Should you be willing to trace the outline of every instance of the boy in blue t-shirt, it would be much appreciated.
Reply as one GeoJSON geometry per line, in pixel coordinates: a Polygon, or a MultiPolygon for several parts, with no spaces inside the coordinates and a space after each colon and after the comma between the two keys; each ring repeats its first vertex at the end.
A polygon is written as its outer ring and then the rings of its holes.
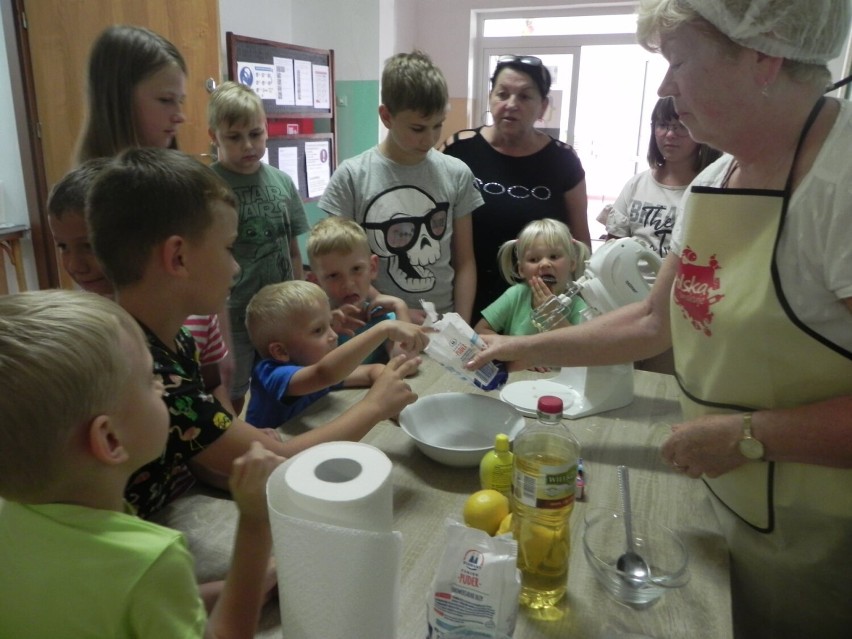
{"type": "MultiPolygon", "coordinates": [[[[410,355],[423,350],[428,340],[419,326],[396,320],[383,321],[338,346],[338,335],[332,328],[332,314],[327,295],[317,284],[304,281],[290,281],[266,286],[252,298],[247,309],[247,327],[253,343],[262,359],[253,370],[247,420],[258,427],[276,427],[296,415],[335,387],[364,387],[373,385],[387,367],[382,364],[360,364],[372,351],[387,340],[398,342],[404,352],[410,355]]],[[[405,359],[401,354],[387,365],[398,368],[405,359]]]]}

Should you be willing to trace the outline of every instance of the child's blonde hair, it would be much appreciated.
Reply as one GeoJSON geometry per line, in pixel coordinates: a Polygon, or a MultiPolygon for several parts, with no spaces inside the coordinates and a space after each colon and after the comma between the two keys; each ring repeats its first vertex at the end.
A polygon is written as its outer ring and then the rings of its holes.
{"type": "Polygon", "coordinates": [[[582,276],[585,270],[585,263],[590,257],[590,250],[584,243],[575,241],[567,225],[557,220],[549,218],[531,221],[521,231],[516,240],[510,240],[502,244],[498,252],[497,258],[501,274],[506,281],[511,284],[523,281],[518,269],[518,264],[535,240],[542,239],[547,246],[562,248],[569,259],[573,260],[574,264],[572,279],[577,280],[582,276]]]}
{"type": "Polygon", "coordinates": [[[208,127],[214,131],[237,124],[244,124],[257,117],[265,120],[265,113],[262,101],[256,92],[244,85],[231,81],[226,81],[219,85],[212,93],[208,101],[207,110],[208,127]]]}
{"type": "Polygon", "coordinates": [[[309,262],[314,258],[323,256],[333,253],[348,254],[360,249],[370,255],[369,242],[365,231],[358,223],[353,220],[336,216],[331,216],[321,220],[311,228],[306,245],[309,262]]]}
{"type": "Polygon", "coordinates": [[[0,402],[0,495],[7,499],[28,502],[62,480],[62,468],[71,446],[77,446],[75,430],[99,415],[113,413],[118,408],[131,373],[126,352],[128,338],[139,341],[141,349],[146,347],[144,337],[137,322],[115,302],[94,293],[53,289],[0,296],[0,402]]]}
{"type": "Polygon", "coordinates": [[[266,285],[255,294],[248,303],[246,311],[246,325],[252,345],[262,357],[269,357],[269,346],[272,342],[279,341],[286,335],[289,322],[296,314],[309,310],[318,303],[328,303],[328,297],[321,287],[311,282],[300,280],[294,280],[266,285]]]}

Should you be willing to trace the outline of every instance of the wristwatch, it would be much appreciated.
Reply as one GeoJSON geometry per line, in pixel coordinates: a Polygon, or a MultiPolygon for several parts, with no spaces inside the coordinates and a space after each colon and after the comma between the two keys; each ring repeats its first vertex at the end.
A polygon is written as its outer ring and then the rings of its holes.
{"type": "Polygon", "coordinates": [[[741,454],[749,460],[762,460],[764,457],[764,444],[752,436],[752,413],[749,412],[742,415],[743,425],[743,430],[742,437],[738,443],[738,447],[741,454]]]}

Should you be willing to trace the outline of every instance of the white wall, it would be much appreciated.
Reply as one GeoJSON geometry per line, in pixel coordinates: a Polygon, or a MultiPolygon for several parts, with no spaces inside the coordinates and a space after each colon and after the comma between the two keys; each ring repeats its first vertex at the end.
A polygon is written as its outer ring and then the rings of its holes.
{"type": "Polygon", "coordinates": [[[221,35],[221,78],[227,78],[227,66],[225,36],[228,31],[238,35],[294,44],[292,26],[292,4],[291,0],[237,0],[219,0],[219,16],[221,35]]]}

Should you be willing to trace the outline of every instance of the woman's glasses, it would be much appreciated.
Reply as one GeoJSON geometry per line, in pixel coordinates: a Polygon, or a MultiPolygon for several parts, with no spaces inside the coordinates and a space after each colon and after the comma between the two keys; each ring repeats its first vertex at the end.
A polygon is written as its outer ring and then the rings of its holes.
{"type": "Polygon", "coordinates": [[[688,129],[678,121],[672,121],[668,123],[658,122],[655,126],[656,132],[664,135],[671,132],[678,137],[684,137],[689,135],[688,129]]]}
{"type": "Polygon", "coordinates": [[[504,65],[517,65],[524,67],[523,72],[529,75],[534,81],[542,96],[546,97],[549,91],[551,80],[549,72],[540,58],[533,56],[522,56],[507,54],[498,57],[494,75],[491,79],[493,84],[496,78],[504,65]]]}
{"type": "Polygon", "coordinates": [[[497,64],[512,63],[517,63],[537,67],[542,67],[543,64],[540,58],[533,56],[501,55],[497,60],[497,64]]]}

